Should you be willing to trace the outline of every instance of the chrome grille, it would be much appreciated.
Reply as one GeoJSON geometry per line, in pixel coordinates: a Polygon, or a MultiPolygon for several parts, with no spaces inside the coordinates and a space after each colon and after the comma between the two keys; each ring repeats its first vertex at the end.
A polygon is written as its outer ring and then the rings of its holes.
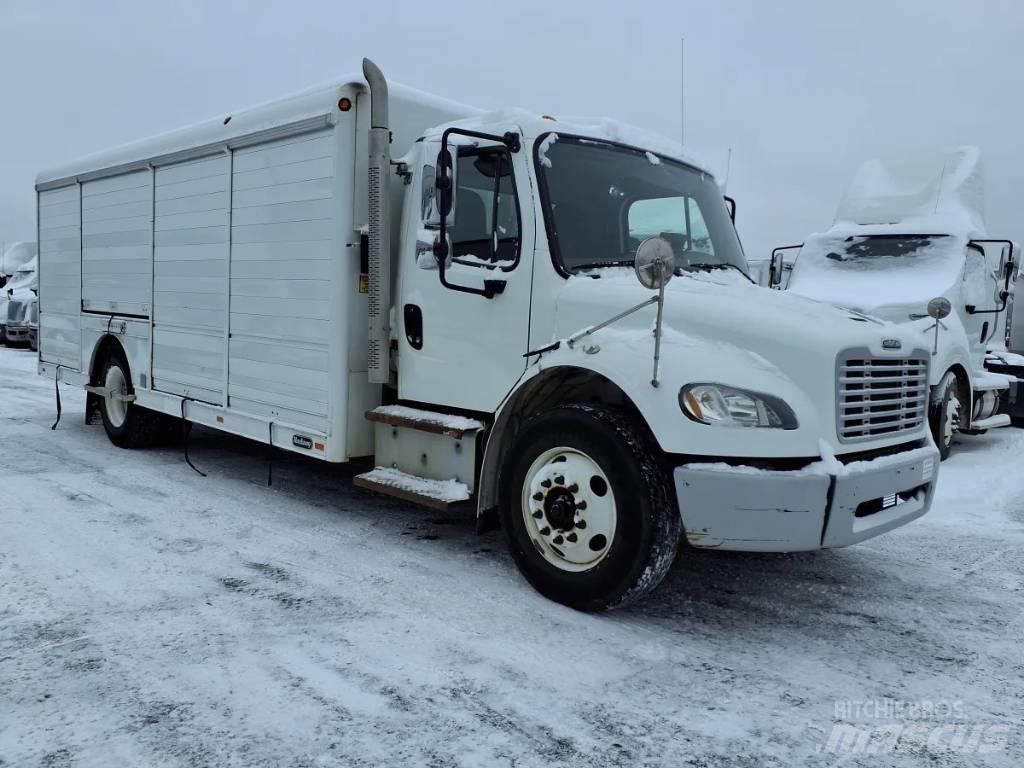
{"type": "Polygon", "coordinates": [[[926,353],[900,358],[876,358],[854,352],[840,358],[837,368],[837,427],[840,440],[846,442],[896,434],[919,429],[927,416],[928,394],[928,358],[926,353]]]}

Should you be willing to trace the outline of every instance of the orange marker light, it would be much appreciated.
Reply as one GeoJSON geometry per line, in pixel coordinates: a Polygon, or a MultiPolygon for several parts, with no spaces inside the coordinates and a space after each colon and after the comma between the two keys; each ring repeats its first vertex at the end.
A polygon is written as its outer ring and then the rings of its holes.
{"type": "Polygon", "coordinates": [[[339,100],[338,105],[339,111],[346,112],[350,110],[352,106],[352,103],[350,99],[346,97],[344,97],[339,100]]]}

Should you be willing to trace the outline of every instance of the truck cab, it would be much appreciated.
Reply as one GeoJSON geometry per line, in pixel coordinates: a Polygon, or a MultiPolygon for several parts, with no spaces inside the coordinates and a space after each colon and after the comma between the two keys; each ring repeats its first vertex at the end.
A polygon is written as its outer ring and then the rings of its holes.
{"type": "Polygon", "coordinates": [[[966,147],[926,156],[870,161],[859,171],[842,202],[834,225],[827,231],[809,236],[803,244],[775,249],[768,268],[768,284],[805,297],[842,306],[877,319],[914,328],[925,336],[931,359],[929,422],[943,458],[948,456],[956,432],[977,433],[1011,423],[1007,411],[1016,386],[1015,377],[989,371],[986,361],[992,349],[1003,348],[1008,308],[1019,255],[1011,241],[989,238],[985,231],[979,191],[982,187],[980,157],[976,148],[966,147]],[[933,316],[936,307],[944,307],[947,314],[933,316]]]}

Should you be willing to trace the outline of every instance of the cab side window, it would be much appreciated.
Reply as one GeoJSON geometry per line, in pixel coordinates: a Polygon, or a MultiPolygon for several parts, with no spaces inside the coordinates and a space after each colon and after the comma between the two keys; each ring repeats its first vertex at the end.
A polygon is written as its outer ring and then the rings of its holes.
{"type": "Polygon", "coordinates": [[[455,262],[467,265],[508,270],[514,267],[518,261],[520,246],[520,212],[512,168],[511,154],[503,147],[460,148],[457,159],[455,206],[454,222],[451,227],[452,255],[455,262]]]}
{"type": "Polygon", "coordinates": [[[694,198],[685,196],[641,199],[633,201],[628,210],[629,248],[633,253],[642,241],[651,237],[663,237],[671,243],[679,258],[693,253],[714,256],[714,249],[705,220],[698,203],[694,198]]]}

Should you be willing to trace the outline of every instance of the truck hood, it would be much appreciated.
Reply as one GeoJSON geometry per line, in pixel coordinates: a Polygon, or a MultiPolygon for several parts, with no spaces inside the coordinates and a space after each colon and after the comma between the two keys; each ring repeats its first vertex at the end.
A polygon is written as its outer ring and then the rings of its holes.
{"type": "MultiPolygon", "coordinates": [[[[912,324],[898,325],[826,304],[751,284],[741,277],[719,273],[678,276],[666,288],[659,382],[665,386],[651,388],[656,305],[649,305],[570,347],[563,345],[545,364],[580,365],[597,369],[616,383],[656,420],[668,418],[665,425],[653,428],[665,450],[692,453],[697,445],[708,455],[805,456],[823,455],[823,443],[836,454],[885,447],[924,437],[924,428],[851,443],[839,439],[837,424],[837,366],[841,352],[850,349],[852,356],[900,358],[912,354],[928,358],[930,350],[926,339],[912,324]],[[681,386],[698,382],[718,383],[772,395],[786,401],[797,415],[800,426],[796,431],[746,430],[739,441],[731,430],[709,430],[700,434],[700,443],[688,444],[685,428],[669,416],[679,411],[676,396],[681,386]]],[[[597,325],[655,295],[640,285],[629,270],[609,271],[598,279],[576,276],[565,283],[556,302],[555,339],[566,339],[581,330],[597,325]]]]}
{"type": "MultiPolygon", "coordinates": [[[[917,332],[905,330],[873,317],[785,292],[766,289],[750,283],[739,277],[698,274],[677,277],[666,287],[665,324],[674,331],[699,340],[714,342],[728,341],[744,348],[754,349],[771,360],[773,349],[806,353],[827,350],[832,361],[839,349],[877,345],[880,351],[882,338],[900,340],[902,350],[924,345],[917,332]]],[[[653,295],[636,281],[629,269],[598,278],[574,277],[567,282],[558,303],[556,324],[558,337],[563,338],[585,327],[599,323],[653,295]]],[[[655,311],[653,306],[620,321],[612,327],[651,327],[655,311]]]]}

